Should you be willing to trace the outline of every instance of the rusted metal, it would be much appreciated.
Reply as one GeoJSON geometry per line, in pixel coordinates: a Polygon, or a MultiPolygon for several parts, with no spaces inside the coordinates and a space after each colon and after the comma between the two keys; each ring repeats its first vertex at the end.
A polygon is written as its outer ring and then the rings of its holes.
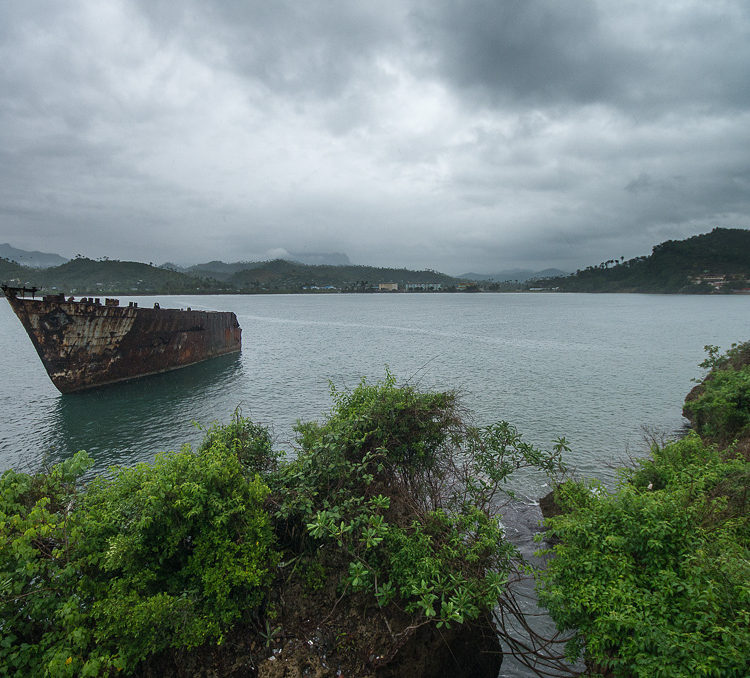
{"type": "Polygon", "coordinates": [[[139,308],[134,302],[126,307],[119,307],[119,300],[86,298],[77,301],[72,297],[66,300],[63,294],[47,295],[42,299],[26,298],[21,288],[2,286],[2,290],[32,341],[52,382],[61,392],[66,393],[176,369],[214,357],[241,350],[241,329],[234,312],[223,312],[151,308],[139,308]]]}

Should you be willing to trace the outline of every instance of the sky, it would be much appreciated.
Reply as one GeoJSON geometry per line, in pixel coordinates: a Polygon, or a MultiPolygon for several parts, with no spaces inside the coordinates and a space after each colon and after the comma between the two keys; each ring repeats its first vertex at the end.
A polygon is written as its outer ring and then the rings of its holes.
{"type": "Polygon", "coordinates": [[[649,254],[655,244],[724,227],[750,228],[750,3],[745,0],[589,0],[377,0],[169,0],[8,0],[0,4],[0,241],[28,250],[163,263],[263,260],[293,252],[343,252],[356,264],[433,269],[452,274],[555,267],[570,271],[606,260],[649,254]]]}

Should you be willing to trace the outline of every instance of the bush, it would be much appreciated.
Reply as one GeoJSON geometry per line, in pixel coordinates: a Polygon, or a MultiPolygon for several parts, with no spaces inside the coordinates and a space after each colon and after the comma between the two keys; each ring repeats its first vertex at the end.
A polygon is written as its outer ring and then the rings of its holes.
{"type": "Polygon", "coordinates": [[[269,489],[258,480],[246,481],[237,454],[218,442],[196,453],[189,451],[159,455],[153,465],[141,464],[131,469],[120,469],[112,479],[99,478],[89,487],[85,499],[85,520],[80,527],[86,538],[84,558],[95,568],[92,615],[99,644],[112,645],[114,658],[124,658],[128,666],[166,647],[195,647],[208,640],[220,638],[223,631],[259,604],[273,572],[272,535],[269,518],[262,506],[269,489]]]}
{"type": "Polygon", "coordinates": [[[721,443],[730,442],[738,438],[750,435],[750,343],[734,345],[723,355],[718,355],[718,348],[711,346],[705,347],[710,356],[700,365],[711,370],[703,381],[690,395],[684,405],[683,412],[698,433],[721,443]]]}
{"type": "Polygon", "coordinates": [[[144,657],[168,648],[191,648],[210,640],[221,640],[222,633],[261,602],[274,565],[270,519],[262,507],[269,490],[259,479],[247,480],[237,455],[225,445],[217,442],[194,453],[190,449],[158,456],[154,464],[114,470],[111,478],[97,478],[84,493],[77,493],[72,479],[90,463],[84,452],[52,470],[51,475],[4,474],[0,485],[3,501],[0,519],[3,641],[0,645],[0,662],[13,676],[103,675],[114,669],[131,672],[144,657]]]}
{"type": "Polygon", "coordinates": [[[390,373],[383,382],[371,385],[363,381],[352,392],[333,392],[334,407],[324,424],[306,423],[297,425],[300,448],[296,459],[281,465],[279,473],[271,483],[283,540],[294,552],[318,553],[321,547],[336,549],[348,562],[343,587],[348,590],[370,592],[381,606],[394,600],[422,621],[433,620],[440,626],[470,620],[491,612],[504,592],[511,563],[519,554],[504,537],[497,511],[498,496],[513,471],[523,467],[543,468],[551,473],[559,470],[564,441],[551,453],[545,453],[524,442],[513,427],[503,422],[482,429],[465,425],[459,415],[454,393],[423,393],[410,386],[398,387],[390,373]]]}
{"type": "Polygon", "coordinates": [[[0,479],[0,662],[6,676],[74,675],[69,658],[74,650],[87,642],[88,633],[71,633],[84,615],[76,594],[79,573],[75,563],[75,538],[70,538],[78,518],[75,510],[78,498],[76,479],[91,466],[92,461],[85,452],[79,452],[73,458],[53,467],[49,473],[29,474],[6,471],[0,479]]]}
{"type": "Polygon", "coordinates": [[[516,549],[504,537],[497,506],[512,472],[527,467],[554,474],[561,470],[562,439],[548,453],[527,444],[506,421],[481,428],[463,423],[454,393],[424,393],[410,386],[398,387],[389,373],[384,381],[373,385],[363,381],[353,391],[332,391],[334,406],[324,423],[299,423],[297,458],[280,460],[267,430],[236,413],[228,424],[210,426],[199,449],[158,455],[154,463],[114,469],[82,488],[77,481],[92,462],[84,452],[40,475],[6,472],[0,480],[0,664],[10,676],[96,676],[139,671],[188,650],[231,636],[238,641],[224,657],[242,644],[250,662],[257,660],[257,647],[270,645],[281,628],[274,624],[281,604],[285,634],[308,633],[307,615],[295,627],[292,608],[308,610],[331,592],[337,606],[345,594],[357,594],[351,605],[391,607],[390,620],[400,620],[399,643],[422,624],[441,626],[487,620],[507,591],[509,574],[521,559],[516,549]]]}
{"type": "Polygon", "coordinates": [[[747,483],[750,467],[743,459],[727,457],[692,433],[684,439],[653,450],[653,459],[641,462],[636,469],[623,472],[616,493],[594,492],[583,483],[571,483],[558,489],[556,497],[567,513],[548,521],[553,535],[561,539],[547,568],[538,594],[560,629],[575,630],[567,650],[572,659],[583,653],[588,661],[615,676],[745,676],[750,648],[750,533],[747,514],[747,483]]]}
{"type": "Polygon", "coordinates": [[[273,450],[273,442],[268,428],[242,416],[239,408],[234,412],[230,422],[226,424],[215,423],[206,429],[201,426],[198,427],[206,432],[198,451],[205,451],[217,444],[224,446],[233,452],[246,470],[251,479],[256,473],[264,477],[276,469],[280,454],[273,450]]]}

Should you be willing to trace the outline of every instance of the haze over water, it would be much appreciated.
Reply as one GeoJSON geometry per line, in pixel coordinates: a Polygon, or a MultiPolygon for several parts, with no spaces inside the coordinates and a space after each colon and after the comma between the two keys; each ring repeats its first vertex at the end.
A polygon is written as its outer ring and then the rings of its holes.
{"type": "MultiPolygon", "coordinates": [[[[675,434],[683,425],[681,405],[694,377],[699,377],[704,344],[728,345],[749,338],[750,296],[720,296],[523,294],[383,294],[379,295],[298,295],[135,298],[144,307],[158,300],[162,307],[187,307],[235,311],[243,329],[243,352],[159,376],[70,395],[61,395],[50,382],[24,330],[4,300],[0,308],[0,468],[36,469],[45,461],[56,462],[83,448],[95,457],[98,469],[152,459],[155,453],[198,442],[202,435],[190,422],[226,421],[238,406],[246,416],[273,427],[279,448],[292,451],[294,421],[322,418],[330,407],[329,381],[339,388],[354,387],[361,378],[382,379],[387,365],[400,381],[408,380],[421,386],[458,390],[470,416],[480,425],[503,419],[513,422],[529,441],[547,447],[556,436],[565,436],[573,449],[567,459],[583,474],[612,479],[611,466],[642,450],[642,425],[675,434]]],[[[522,489],[527,496],[537,497],[545,492],[540,480],[529,478],[522,489]]]]}

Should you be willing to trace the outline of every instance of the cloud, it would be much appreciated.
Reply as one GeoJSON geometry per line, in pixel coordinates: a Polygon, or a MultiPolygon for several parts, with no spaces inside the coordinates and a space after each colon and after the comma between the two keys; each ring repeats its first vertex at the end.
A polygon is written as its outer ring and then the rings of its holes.
{"type": "Polygon", "coordinates": [[[696,2],[561,3],[554,0],[512,0],[503,3],[481,0],[472,2],[444,3],[424,2],[416,14],[426,50],[433,54],[432,64],[435,74],[491,106],[530,107],[563,107],[604,104],[644,117],[686,109],[746,108],[750,94],[744,83],[750,48],[747,38],[748,5],[729,2],[708,3],[696,2]]]}
{"type": "Polygon", "coordinates": [[[550,0],[449,2],[438,0],[389,1],[376,4],[343,2],[169,2],[162,0],[57,3],[32,0],[0,6],[0,235],[17,247],[152,261],[238,260],[273,251],[344,251],[357,263],[435,268],[455,273],[524,266],[575,268],[610,258],[643,254],[661,239],[685,237],[719,225],[750,227],[748,87],[750,9],[744,1],[694,2],[561,3],[550,0]]]}

